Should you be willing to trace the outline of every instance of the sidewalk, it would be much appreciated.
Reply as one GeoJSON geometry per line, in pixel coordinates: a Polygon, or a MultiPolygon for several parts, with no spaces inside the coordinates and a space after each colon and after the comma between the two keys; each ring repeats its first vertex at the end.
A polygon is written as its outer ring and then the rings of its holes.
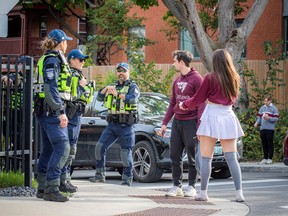
{"type": "MultiPolygon", "coordinates": [[[[87,179],[82,180],[73,180],[73,183],[78,186],[79,190],[74,195],[69,202],[59,203],[44,201],[35,197],[24,198],[18,197],[8,198],[10,197],[0,197],[0,203],[1,215],[18,216],[18,215],[25,216],[59,216],[126,216],[143,216],[147,215],[154,216],[164,215],[166,216],[199,215],[228,216],[232,215],[243,216],[248,214],[250,208],[243,203],[237,203],[230,200],[210,198],[208,202],[198,202],[190,198],[165,198],[165,191],[143,189],[111,184],[92,183],[87,179]]],[[[281,163],[274,163],[271,165],[260,165],[256,163],[241,162],[240,165],[243,172],[283,172],[288,173],[288,167],[281,163]]]]}
{"type": "Polygon", "coordinates": [[[281,162],[274,163],[270,165],[265,164],[261,165],[258,164],[258,162],[240,162],[240,164],[242,172],[266,172],[283,173],[288,173],[288,166],[287,166],[283,164],[285,163],[281,162]]]}
{"type": "Polygon", "coordinates": [[[18,215],[25,216],[75,216],[110,216],[115,215],[120,216],[131,216],[135,215],[140,216],[149,215],[153,215],[157,216],[162,215],[168,216],[183,215],[222,215],[235,215],[235,211],[240,216],[245,215],[249,212],[249,208],[243,203],[238,203],[223,199],[215,199],[211,198],[208,202],[198,202],[193,199],[181,197],[173,198],[165,198],[165,192],[161,191],[142,189],[112,184],[91,183],[87,180],[72,180],[78,186],[79,190],[68,202],[60,203],[44,201],[35,197],[25,198],[16,197],[12,198],[4,197],[0,197],[0,203],[1,215],[18,216],[18,215]]]}

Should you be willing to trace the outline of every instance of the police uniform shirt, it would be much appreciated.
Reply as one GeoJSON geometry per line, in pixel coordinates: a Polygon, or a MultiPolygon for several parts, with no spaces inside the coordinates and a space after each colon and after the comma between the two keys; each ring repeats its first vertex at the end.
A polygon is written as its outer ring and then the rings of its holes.
{"type": "MultiPolygon", "coordinates": [[[[62,109],[63,103],[61,98],[60,97],[58,89],[58,78],[61,71],[61,65],[59,59],[56,57],[50,56],[52,57],[47,57],[44,62],[43,69],[44,86],[45,98],[48,104],[54,111],[58,109],[62,109]]],[[[54,53],[58,54],[54,50],[48,53],[54,53]]]]}

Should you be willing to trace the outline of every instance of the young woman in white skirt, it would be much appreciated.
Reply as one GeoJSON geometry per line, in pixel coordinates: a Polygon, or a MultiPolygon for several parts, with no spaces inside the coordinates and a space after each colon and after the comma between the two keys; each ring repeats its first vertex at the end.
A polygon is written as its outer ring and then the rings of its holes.
{"type": "Polygon", "coordinates": [[[209,179],[211,172],[211,165],[213,157],[214,147],[216,140],[219,139],[228,165],[233,179],[236,190],[236,201],[241,202],[245,201],[242,189],[242,178],[240,166],[237,157],[237,147],[236,142],[238,138],[244,135],[244,134],[238,119],[232,109],[232,105],[237,99],[240,89],[240,78],[235,68],[230,54],[224,49],[218,49],[213,54],[213,71],[205,76],[202,85],[193,97],[179,104],[180,109],[186,110],[192,109],[198,105],[208,100],[207,105],[202,115],[200,125],[197,131],[197,136],[200,141],[201,161],[201,191],[195,196],[195,200],[200,201],[207,201],[208,197],[207,192],[209,179]]]}

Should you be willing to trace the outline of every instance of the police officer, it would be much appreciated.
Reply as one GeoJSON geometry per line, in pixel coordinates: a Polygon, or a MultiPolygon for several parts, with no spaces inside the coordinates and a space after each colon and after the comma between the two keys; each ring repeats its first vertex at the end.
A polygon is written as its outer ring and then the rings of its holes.
{"type": "Polygon", "coordinates": [[[76,147],[80,131],[81,125],[81,116],[85,112],[87,104],[92,102],[95,85],[93,81],[88,83],[87,82],[82,73],[82,69],[86,59],[90,57],[88,55],[84,55],[79,49],[74,49],[69,52],[67,59],[72,73],[72,89],[73,101],[68,103],[67,109],[66,109],[69,122],[68,125],[68,129],[70,144],[70,153],[67,161],[65,165],[62,170],[62,173],[60,179],[60,191],[72,193],[76,192],[79,189],[70,182],[71,178],[70,174],[72,162],[75,158],[77,148],[76,147]]]}
{"type": "Polygon", "coordinates": [[[135,142],[135,134],[133,124],[137,122],[138,117],[137,108],[138,100],[140,93],[138,85],[129,79],[129,65],[124,62],[121,63],[116,66],[116,74],[119,80],[113,84],[105,87],[98,92],[97,99],[99,101],[104,101],[104,105],[108,110],[108,114],[107,119],[108,125],[103,132],[96,146],[95,154],[96,158],[96,172],[94,177],[89,179],[92,182],[105,182],[105,159],[106,153],[110,146],[116,141],[121,147],[121,157],[123,164],[122,183],[120,184],[129,186],[132,184],[133,176],[133,171],[132,148],[135,142]]]}
{"type": "Polygon", "coordinates": [[[70,149],[68,134],[68,119],[65,112],[65,108],[68,102],[72,100],[71,91],[72,77],[69,71],[67,62],[63,54],[67,48],[67,40],[72,40],[72,38],[67,36],[61,29],[53,29],[41,43],[41,48],[47,52],[38,60],[34,89],[36,96],[34,101],[35,105],[34,111],[41,128],[42,142],[42,149],[38,162],[38,177],[37,175],[38,185],[37,198],[43,198],[48,201],[62,202],[69,201],[68,197],[62,195],[59,191],[61,170],[66,162],[69,155],[70,149]]]}

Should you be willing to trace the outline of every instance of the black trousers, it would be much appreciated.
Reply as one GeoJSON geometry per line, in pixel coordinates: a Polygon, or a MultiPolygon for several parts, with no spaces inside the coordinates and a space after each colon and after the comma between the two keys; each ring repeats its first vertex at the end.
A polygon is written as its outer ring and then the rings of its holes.
{"type": "Polygon", "coordinates": [[[274,130],[269,130],[263,129],[265,130],[260,130],[260,136],[262,144],[263,150],[264,159],[270,159],[272,160],[274,152],[274,145],[273,141],[274,137],[274,130]]]}
{"type": "Polygon", "coordinates": [[[185,148],[188,158],[188,177],[189,185],[194,187],[197,180],[197,173],[195,165],[195,155],[197,143],[196,131],[197,125],[197,120],[180,120],[174,119],[172,125],[171,137],[170,142],[170,156],[172,164],[172,175],[174,186],[182,187],[183,171],[183,163],[182,159],[183,155],[183,151],[185,148]]]}

